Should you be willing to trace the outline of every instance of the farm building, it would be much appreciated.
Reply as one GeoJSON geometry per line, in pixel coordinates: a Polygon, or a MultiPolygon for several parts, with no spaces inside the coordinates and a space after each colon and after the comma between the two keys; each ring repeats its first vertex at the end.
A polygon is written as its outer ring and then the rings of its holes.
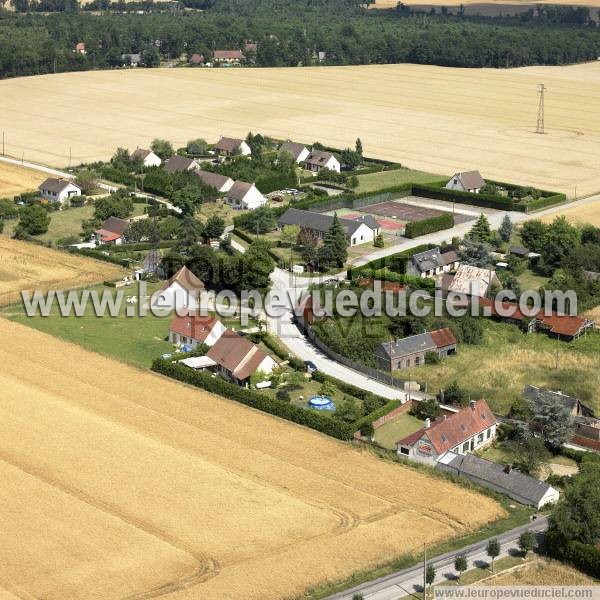
{"type": "Polygon", "coordinates": [[[445,187],[448,189],[468,192],[473,193],[479,193],[481,189],[485,186],[485,181],[482,177],[479,171],[469,171],[467,172],[461,172],[454,174],[452,178],[448,182],[445,187]]]}
{"type": "MultiPolygon", "coordinates": [[[[323,238],[332,226],[334,217],[329,215],[308,211],[290,208],[278,219],[278,227],[281,231],[285,225],[294,225],[298,226],[302,229],[310,231],[318,237],[323,238]]],[[[364,215],[358,218],[354,219],[339,218],[339,222],[346,233],[346,237],[349,245],[353,246],[374,241],[375,237],[382,231],[379,224],[371,215],[364,215]]]]}
{"type": "Polygon", "coordinates": [[[434,277],[439,274],[446,273],[456,270],[459,265],[459,257],[455,250],[449,250],[442,253],[439,247],[436,248],[415,254],[411,258],[407,265],[407,274],[419,277],[434,277]]]}
{"type": "Polygon", "coordinates": [[[125,240],[125,233],[129,225],[129,221],[112,216],[105,220],[101,227],[95,231],[97,242],[101,244],[110,244],[121,245],[125,240]]]}
{"type": "Polygon", "coordinates": [[[482,486],[504,494],[521,504],[533,506],[539,509],[548,504],[557,502],[559,498],[559,492],[548,484],[533,477],[524,474],[511,468],[511,466],[498,464],[472,455],[459,454],[452,452],[448,452],[435,465],[443,471],[464,477],[482,486]]]}
{"type": "Polygon", "coordinates": [[[224,193],[229,191],[234,184],[234,180],[229,177],[220,174],[202,170],[197,170],[193,173],[206,185],[215,188],[219,192],[224,193]]]}
{"type": "Polygon", "coordinates": [[[448,281],[443,283],[443,287],[447,291],[463,294],[470,296],[485,297],[491,287],[500,287],[500,281],[497,276],[495,271],[490,269],[483,269],[470,265],[459,265],[455,275],[448,281]]]}
{"type": "Polygon", "coordinates": [[[197,309],[198,301],[200,295],[205,289],[204,283],[185,266],[164,283],[160,291],[154,294],[152,298],[152,306],[157,309],[162,309],[166,311],[176,310],[180,315],[182,311],[187,310],[191,312],[197,309]]]}
{"type": "Polygon", "coordinates": [[[309,150],[303,144],[287,141],[282,143],[279,149],[278,154],[280,155],[285,152],[291,154],[295,161],[299,164],[305,161],[309,154],[309,150]]]}
{"type": "Polygon", "coordinates": [[[171,174],[179,172],[192,171],[198,169],[199,167],[198,163],[193,159],[179,155],[175,155],[166,160],[164,164],[164,170],[171,174]]]}
{"type": "Polygon", "coordinates": [[[213,316],[202,316],[191,314],[192,315],[175,316],[171,322],[169,328],[169,342],[179,347],[189,347],[189,349],[194,349],[200,344],[205,344],[208,346],[213,346],[223,334],[227,330],[221,321],[213,316]]]}
{"type": "Polygon", "coordinates": [[[316,150],[312,150],[304,162],[304,168],[317,174],[321,169],[326,168],[333,171],[340,172],[341,166],[337,158],[330,152],[316,150]]]}
{"type": "Polygon", "coordinates": [[[266,204],[266,199],[256,187],[254,183],[251,184],[243,181],[236,181],[226,193],[225,202],[234,208],[248,210],[253,210],[266,204]]]}
{"type": "Polygon", "coordinates": [[[555,391],[530,385],[526,385],[523,391],[523,397],[527,400],[536,403],[541,396],[550,396],[561,401],[572,417],[582,416],[583,417],[593,417],[594,413],[593,410],[581,402],[578,398],[565,394],[561,391],[555,391]]]}
{"type": "Polygon", "coordinates": [[[245,56],[241,50],[215,50],[213,53],[213,62],[226,65],[239,65],[245,60],[245,56]]]}
{"type": "Polygon", "coordinates": [[[40,192],[41,198],[50,202],[57,202],[62,204],[70,198],[76,196],[81,196],[82,192],[81,188],[69,180],[58,178],[48,178],[38,186],[38,191],[40,192]]]}
{"type": "Polygon", "coordinates": [[[451,415],[444,415],[435,421],[426,420],[425,427],[397,442],[397,454],[416,461],[434,465],[450,452],[459,455],[467,454],[490,444],[495,440],[497,422],[485,400],[471,401],[470,405],[451,415]]]}
{"type": "Polygon", "coordinates": [[[235,138],[221,137],[213,149],[219,156],[229,157],[238,155],[247,156],[251,154],[251,150],[248,144],[244,140],[235,138]]]}
{"type": "Polygon", "coordinates": [[[131,160],[140,160],[144,167],[156,167],[160,166],[162,162],[159,156],[155,154],[152,150],[148,149],[143,149],[137,148],[131,155],[131,160]]]}
{"type": "Polygon", "coordinates": [[[427,353],[433,353],[442,358],[455,353],[458,342],[449,327],[435,330],[380,344],[373,353],[380,369],[390,371],[424,365],[427,353]]]}
{"type": "Polygon", "coordinates": [[[254,343],[230,330],[226,330],[211,348],[206,356],[216,364],[219,373],[225,378],[230,380],[239,385],[246,385],[253,373],[260,371],[269,375],[278,364],[254,343]]]}

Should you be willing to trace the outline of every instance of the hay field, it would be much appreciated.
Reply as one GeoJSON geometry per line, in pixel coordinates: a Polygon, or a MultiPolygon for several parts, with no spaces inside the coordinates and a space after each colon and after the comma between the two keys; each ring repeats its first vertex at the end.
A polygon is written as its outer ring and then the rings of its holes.
{"type": "Polygon", "coordinates": [[[42,181],[46,178],[43,173],[8,163],[0,162],[0,198],[5,197],[10,197],[23,192],[34,191],[42,181]]]}
{"type": "Polygon", "coordinates": [[[546,559],[540,559],[526,563],[521,567],[506,573],[501,573],[494,577],[489,578],[475,585],[498,586],[550,586],[555,585],[576,586],[597,585],[596,580],[569,566],[554,560],[546,559]]]}
{"type": "MultiPolygon", "coordinates": [[[[581,224],[591,224],[600,228],[600,200],[597,199],[593,201],[581,203],[574,207],[565,207],[545,215],[541,220],[547,223],[551,222],[558,216],[565,216],[569,222],[581,224]]],[[[535,214],[531,217],[535,219],[535,214]]]]}
{"type": "Polygon", "coordinates": [[[460,170],[478,168],[485,177],[560,190],[572,195],[576,184],[578,196],[600,190],[600,63],[559,67],[532,67],[511,70],[463,69],[416,65],[394,65],[261,69],[137,69],[59,74],[0,80],[0,118],[11,124],[6,133],[7,153],[58,166],[67,165],[70,146],[74,163],[109,157],[118,146],[145,146],[155,137],[167,138],[179,146],[198,136],[215,142],[219,135],[244,136],[249,130],[310,143],[316,140],[339,147],[353,145],[357,137],[361,137],[367,155],[396,160],[411,168],[448,175],[460,170]],[[546,136],[534,134],[537,111],[537,83],[546,83],[546,136]],[[123,110],[123,106],[137,106],[135,111],[123,110]]]}
{"type": "Polygon", "coordinates": [[[57,251],[33,244],[0,236],[0,306],[19,300],[21,290],[35,290],[66,289],[83,286],[119,278],[126,272],[122,269],[109,263],[57,251]]]}
{"type": "Polygon", "coordinates": [[[271,599],[287,597],[332,577],[336,579],[430,543],[463,533],[503,515],[503,509],[491,499],[409,469],[375,458],[371,453],[223,399],[94,354],[18,324],[0,319],[0,335],[12,343],[0,346],[0,472],[4,481],[0,491],[0,524],[5,533],[0,551],[0,589],[22,597],[86,599],[147,598],[167,593],[175,600],[271,599]]]}

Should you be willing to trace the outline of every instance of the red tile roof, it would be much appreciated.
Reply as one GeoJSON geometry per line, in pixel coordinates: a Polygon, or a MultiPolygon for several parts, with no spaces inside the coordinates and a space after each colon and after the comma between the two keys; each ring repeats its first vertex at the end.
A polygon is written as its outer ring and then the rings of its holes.
{"type": "Polygon", "coordinates": [[[186,315],[188,316],[175,316],[170,325],[169,331],[185,336],[189,337],[200,342],[204,342],[214,327],[218,320],[212,316],[186,315]]]}
{"type": "Polygon", "coordinates": [[[397,445],[412,446],[423,437],[427,437],[435,449],[437,454],[442,454],[461,444],[495,424],[496,420],[485,400],[480,400],[450,416],[434,421],[429,428],[424,428],[397,442],[397,445]]]}
{"type": "Polygon", "coordinates": [[[244,56],[241,50],[215,50],[213,54],[214,59],[219,60],[243,60],[244,56]]]}
{"type": "Polygon", "coordinates": [[[586,319],[579,316],[558,315],[554,313],[550,316],[544,316],[540,314],[537,318],[544,326],[549,328],[552,334],[563,335],[570,337],[577,335],[586,324],[586,319]]]}
{"type": "Polygon", "coordinates": [[[459,344],[453,333],[449,328],[442,328],[430,332],[430,336],[438,349],[448,346],[459,344]]]}

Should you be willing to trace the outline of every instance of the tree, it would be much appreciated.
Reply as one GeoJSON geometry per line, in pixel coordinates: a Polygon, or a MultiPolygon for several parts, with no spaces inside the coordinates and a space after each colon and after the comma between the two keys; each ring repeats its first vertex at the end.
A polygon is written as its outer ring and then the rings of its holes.
{"type": "Polygon", "coordinates": [[[357,138],[355,144],[355,151],[361,158],[362,160],[363,154],[363,147],[362,142],[360,138],[357,138]]]}
{"type": "Polygon", "coordinates": [[[513,224],[508,214],[505,214],[504,218],[498,231],[501,239],[505,242],[509,242],[511,238],[513,230],[513,224]]]}
{"type": "Polygon", "coordinates": [[[242,257],[242,273],[240,281],[241,289],[249,290],[257,290],[265,293],[269,288],[270,284],[270,275],[275,267],[275,262],[269,253],[269,246],[268,242],[259,239],[252,242],[242,257]]]}
{"type": "Polygon", "coordinates": [[[236,226],[254,234],[260,234],[267,233],[274,230],[277,224],[273,210],[270,207],[262,206],[254,210],[248,212],[235,218],[234,222],[236,226]]]}
{"type": "Polygon", "coordinates": [[[426,565],[425,578],[426,585],[428,585],[431,592],[431,587],[433,583],[435,580],[436,574],[436,570],[433,564],[429,563],[426,565]]]}
{"type": "Polygon", "coordinates": [[[459,253],[461,263],[468,265],[476,266],[484,269],[494,267],[494,260],[490,253],[491,249],[489,245],[483,242],[475,241],[468,238],[465,238],[460,246],[459,253]]]}
{"type": "Polygon", "coordinates": [[[465,554],[458,554],[455,559],[454,566],[455,570],[459,573],[458,578],[460,584],[460,579],[463,572],[467,570],[468,565],[467,562],[467,558],[465,554]]]}
{"type": "Polygon", "coordinates": [[[19,222],[15,230],[15,237],[20,238],[30,235],[40,235],[47,232],[50,221],[50,217],[46,209],[39,205],[28,205],[20,209],[19,214],[19,222]]]}
{"type": "Polygon", "coordinates": [[[219,238],[223,235],[225,228],[225,222],[220,216],[214,215],[208,218],[204,226],[204,237],[207,239],[215,239],[219,238]]]}
{"type": "Polygon", "coordinates": [[[440,401],[444,403],[457,404],[463,405],[467,402],[467,397],[464,391],[460,387],[456,381],[452,381],[448,386],[443,392],[443,397],[440,401]]]}
{"type": "MultiPolygon", "coordinates": [[[[352,423],[359,419],[362,415],[361,408],[357,400],[348,396],[345,396],[342,401],[338,403],[335,413],[335,417],[348,423],[352,423]]],[[[324,394],[322,395],[330,396],[330,394],[324,394]]]]}
{"type": "Polygon", "coordinates": [[[323,266],[338,267],[343,267],[347,259],[347,243],[346,234],[342,226],[336,212],[333,218],[332,225],[326,234],[324,239],[323,252],[320,259],[323,266]]]}
{"type": "Polygon", "coordinates": [[[176,239],[181,232],[182,225],[181,224],[181,220],[177,217],[171,215],[161,220],[158,227],[159,227],[160,238],[165,240],[169,240],[176,239]]]}
{"type": "Polygon", "coordinates": [[[184,216],[181,222],[181,228],[179,236],[179,240],[176,246],[178,250],[186,252],[197,245],[204,235],[204,227],[198,220],[191,216],[184,216]]]}
{"type": "Polygon", "coordinates": [[[579,245],[580,241],[580,234],[579,230],[568,222],[564,216],[555,219],[548,227],[545,234],[543,248],[541,252],[546,266],[551,269],[561,266],[566,257],[568,256],[573,248],[579,245]]]}
{"type": "Polygon", "coordinates": [[[155,138],[151,144],[151,150],[156,154],[163,160],[165,160],[169,158],[175,154],[173,147],[169,141],[161,139],[155,138]]]}
{"type": "Polygon", "coordinates": [[[529,551],[533,550],[535,543],[535,536],[533,532],[529,531],[525,531],[520,534],[518,542],[519,547],[525,559],[529,551]]]}
{"type": "Polygon", "coordinates": [[[340,157],[341,163],[349,169],[353,170],[361,164],[362,158],[360,154],[353,150],[347,148],[342,151],[340,157]]]}
{"type": "Polygon", "coordinates": [[[196,185],[188,184],[172,193],[171,202],[177,207],[181,209],[183,215],[190,216],[194,214],[197,207],[201,202],[200,190],[196,185]]]}
{"type": "Polygon", "coordinates": [[[111,216],[124,219],[130,216],[133,211],[133,200],[125,190],[119,190],[107,196],[99,198],[94,201],[94,220],[99,223],[107,219],[111,216]]]}
{"type": "Polygon", "coordinates": [[[523,244],[532,251],[541,253],[543,249],[546,232],[546,225],[538,220],[531,220],[526,222],[522,225],[520,233],[523,244]]]}
{"type": "Polygon", "coordinates": [[[490,225],[488,220],[485,214],[481,213],[473,226],[467,235],[469,239],[475,242],[484,243],[489,243],[492,237],[492,233],[490,225]]]}
{"type": "Polygon", "coordinates": [[[551,392],[539,391],[535,398],[529,401],[530,406],[533,416],[530,425],[530,430],[534,435],[538,435],[552,448],[558,449],[572,437],[572,427],[570,411],[565,405],[561,398],[551,392]]]}
{"type": "Polygon", "coordinates": [[[130,241],[136,242],[147,241],[153,243],[157,243],[160,238],[158,227],[152,219],[147,218],[145,219],[139,219],[129,224],[126,233],[126,238],[130,241]]]}
{"type": "Polygon", "coordinates": [[[379,248],[383,248],[385,245],[384,238],[382,232],[375,237],[374,242],[374,247],[379,248]]]}
{"type": "Polygon", "coordinates": [[[494,561],[499,555],[501,550],[499,541],[495,537],[488,542],[486,550],[487,555],[491,558],[491,564],[492,572],[494,572],[494,561]]]}
{"type": "Polygon", "coordinates": [[[282,245],[289,246],[293,246],[296,242],[300,233],[300,227],[297,225],[284,225],[283,229],[280,237],[282,245]]]}
{"type": "Polygon", "coordinates": [[[110,160],[111,164],[116,168],[120,170],[129,170],[131,166],[131,156],[128,149],[120,147],[119,146],[110,160]]]}
{"type": "Polygon", "coordinates": [[[98,185],[97,179],[95,174],[91,171],[87,169],[83,169],[77,173],[75,181],[76,185],[81,188],[83,195],[90,195],[97,189],[98,185]]]}
{"type": "Polygon", "coordinates": [[[441,415],[441,409],[438,402],[434,399],[428,399],[415,403],[412,412],[416,417],[423,420],[427,418],[435,419],[441,415]]]}
{"type": "Polygon", "coordinates": [[[186,148],[187,153],[193,156],[202,156],[207,154],[208,148],[208,144],[203,138],[197,138],[199,139],[192,140],[187,143],[186,148]]]}
{"type": "Polygon", "coordinates": [[[511,447],[514,463],[518,466],[520,470],[528,474],[535,476],[537,475],[541,467],[549,458],[549,453],[542,439],[531,435],[523,435],[525,436],[511,442],[511,447]]]}

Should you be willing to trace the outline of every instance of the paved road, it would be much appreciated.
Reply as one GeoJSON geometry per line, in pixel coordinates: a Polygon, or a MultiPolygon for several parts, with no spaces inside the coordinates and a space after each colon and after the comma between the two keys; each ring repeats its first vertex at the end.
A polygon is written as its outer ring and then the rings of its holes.
{"type": "MultiPolygon", "coordinates": [[[[327,600],[351,600],[354,594],[362,594],[365,600],[398,600],[412,593],[421,598],[423,582],[423,566],[421,562],[417,565],[330,596],[327,600]]],[[[523,531],[529,530],[539,533],[544,532],[547,528],[548,523],[546,517],[540,517],[535,520],[497,536],[501,546],[501,552],[500,557],[518,552],[518,538],[523,531]]],[[[450,552],[427,560],[436,568],[436,584],[447,584],[451,585],[455,583],[457,574],[454,568],[454,561],[458,552],[450,552]]],[[[461,551],[467,554],[468,570],[488,564],[490,560],[486,553],[486,549],[489,538],[466,547],[461,551]]]]}

